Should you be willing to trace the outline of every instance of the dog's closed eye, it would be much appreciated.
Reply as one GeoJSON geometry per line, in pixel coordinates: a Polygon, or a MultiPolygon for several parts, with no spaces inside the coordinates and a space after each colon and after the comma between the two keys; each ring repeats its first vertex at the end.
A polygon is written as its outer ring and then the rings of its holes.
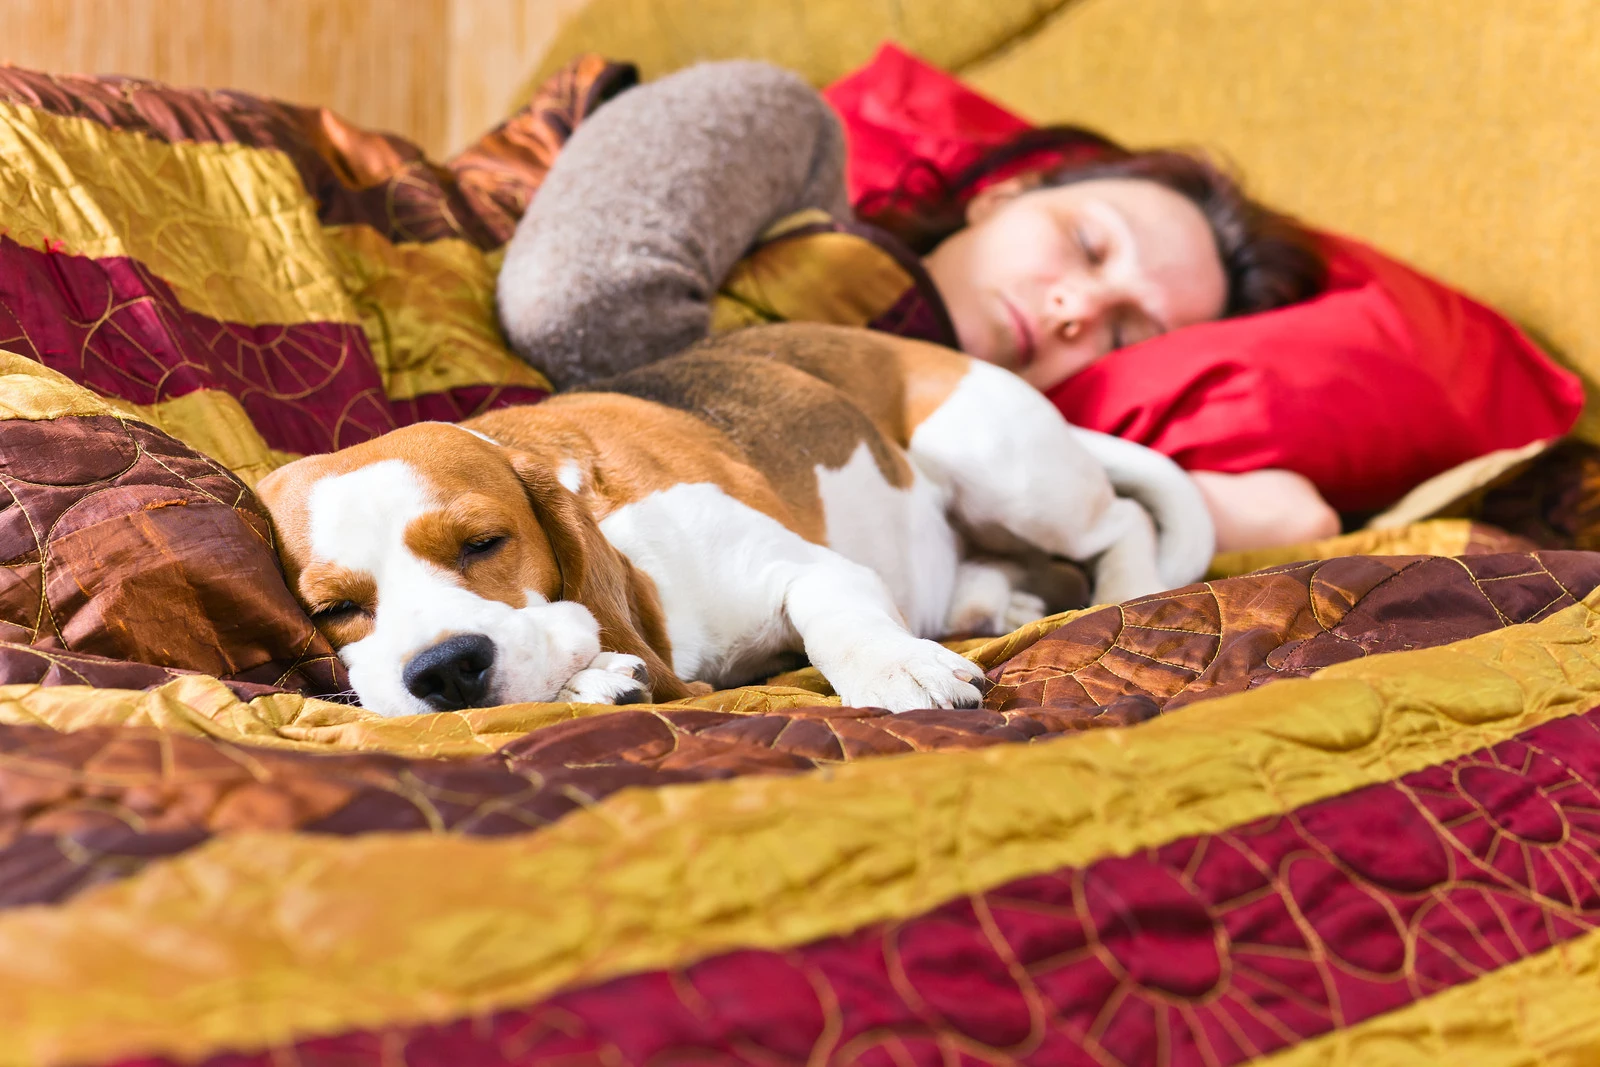
{"type": "Polygon", "coordinates": [[[336,622],[362,612],[361,606],[349,600],[341,600],[323,607],[318,608],[311,612],[312,619],[319,623],[327,623],[336,622]]]}
{"type": "Polygon", "coordinates": [[[462,568],[475,560],[487,557],[500,548],[507,540],[506,535],[487,535],[474,538],[464,542],[461,547],[459,555],[459,563],[462,568]]]}

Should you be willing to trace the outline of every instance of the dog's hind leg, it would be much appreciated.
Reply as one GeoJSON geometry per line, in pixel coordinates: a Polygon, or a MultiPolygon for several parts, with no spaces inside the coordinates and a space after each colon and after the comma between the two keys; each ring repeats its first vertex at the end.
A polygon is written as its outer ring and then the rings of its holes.
{"type": "Polygon", "coordinates": [[[1008,633],[1048,614],[1045,599],[1028,590],[1026,568],[1010,559],[988,559],[968,558],[957,565],[954,588],[944,628],[946,633],[954,635],[995,636],[1008,633]]]}
{"type": "MultiPolygon", "coordinates": [[[[1020,378],[1000,368],[972,359],[960,379],[909,434],[908,451],[921,469],[946,490],[954,516],[979,548],[1008,553],[1018,540],[1054,556],[1080,561],[1097,560],[1094,599],[1098,602],[1126,599],[1199,579],[1212,554],[1214,535],[1205,504],[1192,480],[1166,458],[1140,446],[1071,427],[1047,399],[1020,378]]],[[[914,381],[915,363],[907,359],[908,380],[914,381]]]]}

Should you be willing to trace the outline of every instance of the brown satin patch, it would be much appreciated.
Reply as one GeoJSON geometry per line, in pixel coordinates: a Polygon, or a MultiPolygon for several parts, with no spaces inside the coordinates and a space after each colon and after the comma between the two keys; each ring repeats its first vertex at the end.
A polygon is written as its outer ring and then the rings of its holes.
{"type": "Polygon", "coordinates": [[[1086,716],[1125,700],[1147,704],[1152,714],[1287,678],[1305,677],[1326,666],[1372,654],[1437,646],[1517,623],[1538,621],[1576,602],[1600,584],[1600,556],[1572,551],[1436,557],[1348,557],[1294,564],[1142,598],[1075,618],[992,672],[986,706],[1002,709],[1050,708],[1086,716]]]}
{"type": "Polygon", "coordinates": [[[639,81],[638,70],[631,64],[612,62],[592,54],[578,57],[541,84],[527,105],[449,161],[448,166],[477,214],[488,222],[503,242],[508,238],[571,132],[599,106],[639,81]]]}
{"type": "MultiPolygon", "coordinates": [[[[199,672],[86,654],[0,641],[0,684],[22,684],[43,686],[70,685],[135,691],[153,688],[199,672]]],[[[223,684],[241,700],[251,700],[257,697],[284,691],[283,687],[257,683],[231,681],[223,684]]]]}
{"type": "Polygon", "coordinates": [[[60,901],[80,890],[133,873],[148,862],[180,853],[218,833],[253,830],[358,833],[382,830],[497,834],[537,828],[571,810],[579,803],[556,789],[543,790],[491,758],[461,763],[354,754],[330,756],[240,748],[210,740],[141,729],[101,727],[65,734],[34,727],[0,727],[0,907],[60,901]]]}
{"type": "Polygon", "coordinates": [[[0,420],[0,639],[19,644],[213,674],[225,680],[263,683],[321,693],[346,688],[342,667],[284,586],[266,513],[241,482],[219,465],[144,424],[103,416],[66,416],[47,421],[0,420]]]}

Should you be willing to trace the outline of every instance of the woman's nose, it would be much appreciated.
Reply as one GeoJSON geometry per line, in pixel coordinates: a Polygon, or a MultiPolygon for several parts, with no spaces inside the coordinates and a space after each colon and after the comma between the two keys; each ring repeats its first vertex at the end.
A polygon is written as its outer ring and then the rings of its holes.
{"type": "Polygon", "coordinates": [[[1092,280],[1078,280],[1058,282],[1047,294],[1047,309],[1056,326],[1069,341],[1085,333],[1104,315],[1111,300],[1111,295],[1104,286],[1092,280]]]}

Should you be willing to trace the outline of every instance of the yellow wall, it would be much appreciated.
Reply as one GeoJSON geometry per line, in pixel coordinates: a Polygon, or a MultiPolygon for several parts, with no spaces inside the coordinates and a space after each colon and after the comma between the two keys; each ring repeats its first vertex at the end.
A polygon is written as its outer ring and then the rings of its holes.
{"type": "MultiPolygon", "coordinates": [[[[453,150],[464,146],[522,103],[518,93],[555,41],[562,24],[589,0],[444,0],[450,7],[450,102],[444,141],[453,150]]],[[[565,54],[559,62],[564,63],[574,57],[565,54]]],[[[632,57],[620,55],[611,58],[628,59],[632,57]]]]}
{"type": "Polygon", "coordinates": [[[328,107],[359,123],[404,134],[438,155],[461,147],[504,116],[509,100],[545,51],[564,16],[582,0],[3,0],[0,4],[0,60],[55,72],[134,74],[179,84],[234,88],[328,107]]]}

